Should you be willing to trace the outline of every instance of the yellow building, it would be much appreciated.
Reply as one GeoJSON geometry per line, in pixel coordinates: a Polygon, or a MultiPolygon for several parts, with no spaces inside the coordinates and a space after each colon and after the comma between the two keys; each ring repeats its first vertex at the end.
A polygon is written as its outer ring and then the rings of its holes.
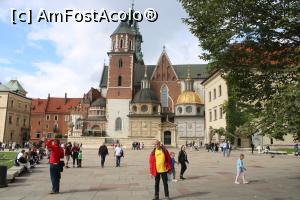
{"type": "Polygon", "coordinates": [[[219,142],[220,138],[219,134],[215,134],[213,130],[216,129],[222,128],[226,129],[226,119],[225,114],[223,110],[223,106],[224,104],[228,99],[227,85],[225,80],[222,78],[221,73],[220,71],[217,71],[213,73],[202,83],[204,85],[205,97],[205,128],[206,126],[205,135],[205,143],[215,142],[219,142]]]}
{"type": "Polygon", "coordinates": [[[0,84],[0,142],[7,143],[5,144],[12,143],[23,145],[24,142],[28,141],[30,132],[30,115],[31,99],[26,97],[27,92],[23,88],[17,80],[12,80],[5,84],[0,84]]]}

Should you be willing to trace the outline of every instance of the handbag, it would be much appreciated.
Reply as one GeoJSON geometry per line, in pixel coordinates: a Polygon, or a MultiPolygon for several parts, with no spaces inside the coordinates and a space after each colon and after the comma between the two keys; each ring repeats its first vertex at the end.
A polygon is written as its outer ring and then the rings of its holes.
{"type": "Polygon", "coordinates": [[[60,172],[63,172],[63,169],[65,165],[65,163],[62,159],[60,162],[59,160],[60,172]]]}

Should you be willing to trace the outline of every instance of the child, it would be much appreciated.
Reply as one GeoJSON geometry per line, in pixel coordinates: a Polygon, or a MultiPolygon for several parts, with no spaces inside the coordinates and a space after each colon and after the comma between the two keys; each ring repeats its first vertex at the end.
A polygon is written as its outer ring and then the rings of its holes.
{"type": "Polygon", "coordinates": [[[240,175],[242,175],[243,183],[243,184],[247,184],[248,183],[245,179],[245,174],[246,168],[245,168],[243,163],[244,155],[245,154],[240,154],[240,158],[237,161],[237,173],[235,181],[235,184],[241,184],[238,181],[238,177],[239,179],[240,175]]]}
{"type": "Polygon", "coordinates": [[[175,172],[175,163],[178,163],[176,162],[174,156],[175,158],[175,153],[173,152],[170,153],[171,161],[171,170],[170,174],[173,175],[173,180],[171,181],[176,182],[177,182],[176,178],[175,177],[176,173],[175,172]]]}
{"type": "Polygon", "coordinates": [[[77,157],[78,161],[78,168],[81,168],[82,164],[82,150],[80,150],[78,154],[78,159],[77,157]]]}

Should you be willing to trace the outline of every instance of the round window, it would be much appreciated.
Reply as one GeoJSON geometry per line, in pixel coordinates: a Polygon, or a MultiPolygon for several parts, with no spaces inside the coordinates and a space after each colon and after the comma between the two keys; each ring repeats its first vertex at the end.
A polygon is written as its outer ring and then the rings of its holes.
{"type": "Polygon", "coordinates": [[[133,112],[136,112],[137,111],[137,107],[135,106],[133,106],[132,109],[133,112]]]}
{"type": "Polygon", "coordinates": [[[189,113],[191,113],[193,109],[192,108],[191,106],[187,106],[186,108],[186,112],[189,113]]]}
{"type": "Polygon", "coordinates": [[[148,106],[147,105],[143,105],[141,108],[142,113],[143,112],[147,112],[148,110],[148,106]]]}
{"type": "Polygon", "coordinates": [[[178,113],[182,113],[182,107],[178,107],[177,109],[178,113]]]}

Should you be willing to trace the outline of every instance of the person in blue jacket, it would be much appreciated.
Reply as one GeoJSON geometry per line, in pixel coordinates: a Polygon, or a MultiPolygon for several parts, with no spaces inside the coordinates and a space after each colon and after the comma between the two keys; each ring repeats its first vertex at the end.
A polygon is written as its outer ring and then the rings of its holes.
{"type": "Polygon", "coordinates": [[[236,178],[235,180],[235,184],[240,184],[238,180],[241,175],[242,177],[244,185],[245,184],[249,183],[245,180],[245,173],[246,169],[243,162],[245,156],[243,155],[245,154],[241,154],[239,159],[238,159],[236,164],[237,172],[236,178]]]}

